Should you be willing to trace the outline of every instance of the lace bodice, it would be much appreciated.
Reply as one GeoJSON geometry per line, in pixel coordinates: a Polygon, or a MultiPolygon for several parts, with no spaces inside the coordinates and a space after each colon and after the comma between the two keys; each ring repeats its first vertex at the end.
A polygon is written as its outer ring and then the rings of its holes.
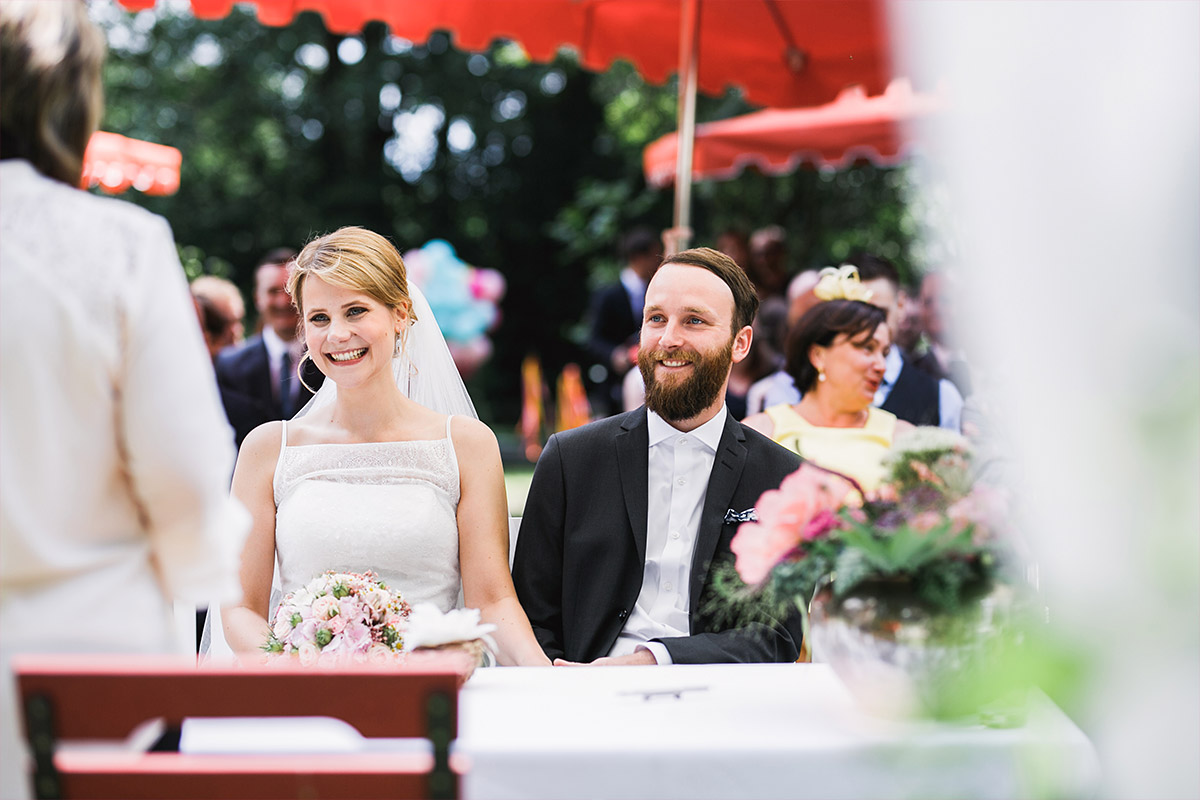
{"type": "Polygon", "coordinates": [[[445,612],[455,606],[460,586],[456,513],[460,494],[458,467],[447,418],[447,438],[435,440],[352,444],[287,445],[285,422],[284,441],[274,479],[276,511],[276,548],[281,589],[286,594],[327,570],[362,572],[370,569],[411,603],[432,602],[445,612]]]}

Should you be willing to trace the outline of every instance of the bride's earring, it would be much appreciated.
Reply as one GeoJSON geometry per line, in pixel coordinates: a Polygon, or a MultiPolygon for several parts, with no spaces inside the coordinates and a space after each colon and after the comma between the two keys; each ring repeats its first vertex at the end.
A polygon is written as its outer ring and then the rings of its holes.
{"type": "Polygon", "coordinates": [[[398,358],[403,355],[404,343],[401,333],[397,332],[395,338],[393,357],[398,358]]]}

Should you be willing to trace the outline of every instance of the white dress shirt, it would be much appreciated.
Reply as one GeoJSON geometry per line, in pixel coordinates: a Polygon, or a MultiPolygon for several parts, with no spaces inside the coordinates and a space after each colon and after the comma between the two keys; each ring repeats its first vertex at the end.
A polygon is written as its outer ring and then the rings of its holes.
{"type": "Polygon", "coordinates": [[[649,649],[659,664],[672,664],[667,647],[650,639],[690,636],[690,575],[700,520],[715,456],[726,421],[727,411],[723,405],[714,418],[688,433],[679,431],[654,412],[648,410],[648,501],[646,555],[641,589],[635,606],[609,655],[616,656],[629,654],[640,648],[649,649]]]}
{"type": "Polygon", "coordinates": [[[303,351],[301,343],[297,340],[286,342],[280,338],[273,328],[265,325],[262,331],[263,342],[267,351],[273,392],[277,400],[280,387],[282,358],[285,353],[289,354],[292,379],[290,383],[291,395],[290,399],[292,409],[297,410],[295,401],[299,390],[299,380],[296,376],[295,372],[303,351]]]}

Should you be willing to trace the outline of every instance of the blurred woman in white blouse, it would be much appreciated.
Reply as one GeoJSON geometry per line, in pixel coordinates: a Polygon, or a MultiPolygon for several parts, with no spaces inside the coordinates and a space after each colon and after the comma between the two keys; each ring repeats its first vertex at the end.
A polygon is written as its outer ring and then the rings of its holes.
{"type": "Polygon", "coordinates": [[[17,652],[166,651],[173,648],[171,599],[206,600],[215,596],[237,597],[237,559],[249,515],[228,497],[228,480],[234,457],[231,434],[222,414],[211,367],[167,222],[127,203],[78,190],[84,149],[101,115],[100,69],[104,56],[103,34],[88,21],[83,1],[0,3],[0,253],[0,351],[3,375],[0,388],[0,759],[0,797],[29,794],[8,659],[17,652]]]}

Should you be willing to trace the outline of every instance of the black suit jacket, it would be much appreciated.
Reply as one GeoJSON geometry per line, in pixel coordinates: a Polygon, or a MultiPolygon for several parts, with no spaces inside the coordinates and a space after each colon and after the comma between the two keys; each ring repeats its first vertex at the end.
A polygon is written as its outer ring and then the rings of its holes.
{"type": "MultiPolygon", "coordinates": [[[[643,579],[647,531],[648,491],[648,433],[645,407],[552,436],[537,463],[518,537],[513,572],[518,597],[547,656],[587,662],[609,654],[635,605],[643,579]]],[[[662,640],[675,663],[760,662],[794,662],[802,638],[798,613],[773,625],[756,624],[732,630],[705,611],[712,593],[712,564],[731,557],[729,546],[738,524],[723,522],[728,509],[742,511],[754,507],[763,491],[774,488],[801,464],[799,457],[728,416],[706,493],[690,576],[690,636],[662,640]]]]}
{"type": "Polygon", "coordinates": [[[628,291],[622,283],[618,282],[598,291],[593,299],[591,311],[592,321],[588,344],[589,352],[596,361],[611,369],[611,354],[614,349],[628,342],[637,335],[640,330],[642,319],[634,315],[628,291]]]}
{"type": "Polygon", "coordinates": [[[889,392],[881,408],[915,425],[924,426],[938,426],[940,422],[940,389],[939,380],[913,365],[907,356],[901,351],[902,367],[894,385],[889,392]]]}
{"type": "MultiPolygon", "coordinates": [[[[268,353],[261,334],[247,340],[239,347],[221,352],[214,364],[224,407],[229,421],[235,432],[236,443],[239,448],[245,437],[256,427],[266,422],[283,419],[283,413],[272,384],[268,353]]],[[[315,389],[319,388],[325,376],[306,360],[304,380],[315,389]]],[[[299,410],[313,394],[300,384],[295,410],[299,410]]]]}

